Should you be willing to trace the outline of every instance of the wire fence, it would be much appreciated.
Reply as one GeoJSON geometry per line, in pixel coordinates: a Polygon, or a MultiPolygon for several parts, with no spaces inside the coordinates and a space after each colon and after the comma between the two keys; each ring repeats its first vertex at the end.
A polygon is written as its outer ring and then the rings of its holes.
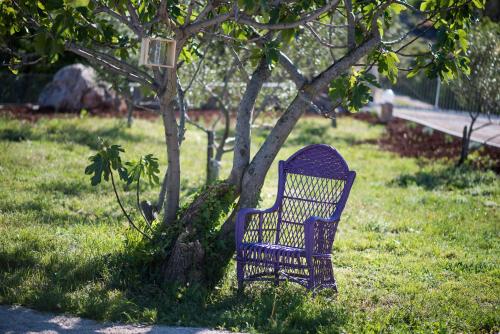
{"type": "Polygon", "coordinates": [[[430,110],[438,111],[475,112],[479,111],[479,102],[473,101],[462,101],[459,98],[453,83],[446,83],[442,82],[438,79],[432,79],[422,76],[409,79],[402,75],[398,79],[394,85],[387,81],[382,81],[382,87],[386,89],[392,89],[396,95],[395,106],[402,108],[406,108],[430,110]]]}
{"type": "MultiPolygon", "coordinates": [[[[437,110],[462,112],[467,111],[478,112],[478,103],[463,103],[457,98],[457,94],[453,88],[453,84],[445,83],[441,82],[437,79],[429,79],[424,76],[419,76],[409,79],[401,74],[396,84],[392,84],[386,80],[382,80],[381,84],[384,89],[391,89],[396,93],[395,106],[401,108],[407,108],[439,111],[437,110]]],[[[46,84],[50,82],[53,76],[52,74],[25,74],[15,75],[9,72],[0,72],[0,103],[36,103],[39,95],[46,84]]]]}
{"type": "Polygon", "coordinates": [[[0,103],[6,104],[7,103],[36,103],[39,95],[43,88],[47,84],[52,80],[53,74],[23,74],[15,75],[9,72],[0,72],[0,103]]]}

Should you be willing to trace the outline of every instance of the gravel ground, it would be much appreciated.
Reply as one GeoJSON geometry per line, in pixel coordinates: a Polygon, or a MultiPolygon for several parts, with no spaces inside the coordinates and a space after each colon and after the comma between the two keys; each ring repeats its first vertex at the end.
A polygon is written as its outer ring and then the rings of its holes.
{"type": "Polygon", "coordinates": [[[0,305],[0,333],[5,334],[34,333],[42,333],[46,334],[65,333],[77,334],[90,333],[113,333],[134,334],[138,333],[165,334],[228,334],[231,332],[200,328],[182,327],[129,325],[110,323],[101,323],[94,321],[70,316],[42,313],[18,306],[14,306],[0,305]]]}

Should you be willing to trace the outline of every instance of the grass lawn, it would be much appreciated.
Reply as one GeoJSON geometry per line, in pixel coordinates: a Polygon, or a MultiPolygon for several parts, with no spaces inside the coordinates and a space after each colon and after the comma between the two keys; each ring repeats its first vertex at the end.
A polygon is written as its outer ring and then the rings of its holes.
{"type": "MultiPolygon", "coordinates": [[[[493,173],[454,168],[451,162],[434,162],[405,158],[381,150],[372,142],[383,134],[384,128],[348,118],[340,118],[336,129],[330,127],[328,120],[309,118],[301,120],[279,155],[282,160],[301,147],[311,143],[326,143],[335,146],[358,174],[334,244],[334,266],[339,288],[339,294],[324,291],[314,298],[301,287],[291,284],[280,285],[256,284],[247,286],[244,296],[237,296],[234,263],[229,267],[223,281],[212,291],[205,291],[195,286],[164,286],[155,282],[141,258],[148,258],[147,251],[140,248],[136,237],[127,227],[108,184],[93,188],[83,170],[99,136],[123,146],[129,159],[151,152],[165,162],[165,155],[161,123],[137,120],[131,130],[126,128],[122,120],[97,118],[43,119],[34,124],[0,117],[0,304],[22,304],[40,310],[70,313],[100,320],[204,326],[251,332],[289,333],[390,332],[498,332],[500,328],[500,178],[493,173]]],[[[205,138],[198,130],[189,127],[186,140],[182,146],[182,198],[185,203],[204,179],[205,138]]],[[[262,208],[271,205],[276,194],[277,172],[276,162],[268,175],[262,195],[262,208]]],[[[254,152],[265,138],[266,130],[254,130],[254,152]]],[[[144,188],[144,198],[155,200],[158,189],[144,188]]],[[[229,172],[231,156],[226,154],[221,176],[229,172]]],[[[129,192],[128,204],[133,205],[133,192],[129,192]]]]}

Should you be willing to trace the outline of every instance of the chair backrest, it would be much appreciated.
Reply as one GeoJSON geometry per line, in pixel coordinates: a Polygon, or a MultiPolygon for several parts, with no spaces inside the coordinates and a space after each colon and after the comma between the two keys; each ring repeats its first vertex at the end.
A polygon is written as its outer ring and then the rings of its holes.
{"type": "Polygon", "coordinates": [[[320,144],[314,144],[301,149],[285,161],[280,161],[278,200],[281,200],[280,215],[276,237],[276,243],[292,247],[304,248],[304,221],[311,216],[316,216],[324,218],[340,217],[344,207],[356,173],[349,170],[348,165],[339,153],[331,146],[320,144]]]}

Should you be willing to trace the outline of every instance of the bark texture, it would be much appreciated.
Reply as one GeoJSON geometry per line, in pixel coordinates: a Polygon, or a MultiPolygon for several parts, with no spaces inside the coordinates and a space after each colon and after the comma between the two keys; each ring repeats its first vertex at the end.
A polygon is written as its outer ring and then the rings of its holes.
{"type": "Polygon", "coordinates": [[[206,183],[211,184],[217,180],[219,174],[218,161],[215,160],[214,154],[215,138],[215,134],[213,130],[207,130],[207,160],[206,183]]]}
{"type": "Polygon", "coordinates": [[[202,245],[214,240],[207,240],[206,225],[206,220],[215,219],[221,212],[215,212],[213,208],[207,205],[211,200],[223,198],[226,203],[214,209],[218,210],[227,210],[231,204],[238,196],[233,191],[233,186],[227,182],[210,185],[196,197],[196,198],[188,207],[178,222],[181,227],[181,232],[175,242],[169,257],[163,268],[164,278],[166,282],[178,282],[182,283],[191,282],[209,282],[213,280],[209,273],[215,269],[223,269],[224,265],[213,267],[210,263],[214,263],[207,258],[207,253],[213,254],[217,252],[216,248],[207,249],[202,245]]]}
{"type": "Polygon", "coordinates": [[[167,80],[164,93],[162,94],[160,102],[162,118],[164,126],[164,131],[167,150],[167,157],[168,165],[166,175],[166,179],[164,180],[166,192],[164,206],[165,213],[164,216],[164,223],[173,223],[176,218],[177,210],[179,206],[180,182],[180,150],[178,136],[178,127],[175,115],[174,106],[174,99],[177,91],[176,82],[176,74],[175,69],[168,69],[165,75],[167,80]]]}
{"type": "Polygon", "coordinates": [[[261,89],[264,82],[269,78],[271,71],[264,56],[262,57],[248,84],[238,108],[237,115],[236,132],[232,170],[228,181],[239,189],[244,170],[248,165],[250,160],[251,130],[252,117],[256,99],[261,89]]]}

